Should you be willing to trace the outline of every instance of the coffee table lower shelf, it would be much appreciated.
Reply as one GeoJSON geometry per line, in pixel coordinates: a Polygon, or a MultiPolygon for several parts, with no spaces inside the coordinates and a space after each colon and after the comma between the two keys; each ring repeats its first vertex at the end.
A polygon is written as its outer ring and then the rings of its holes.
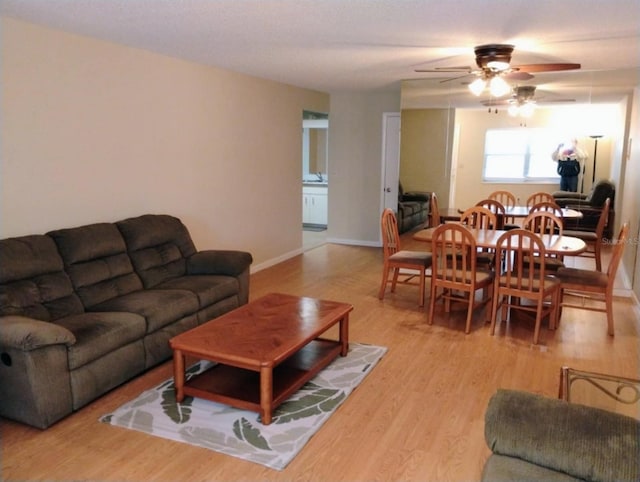
{"type": "Polygon", "coordinates": [[[255,411],[261,414],[262,422],[266,424],[271,422],[272,411],[303,385],[334,360],[342,352],[342,344],[337,341],[319,338],[312,341],[283,362],[273,368],[272,379],[272,393],[270,403],[261,399],[261,372],[219,363],[186,381],[184,387],[184,394],[230,405],[238,408],[255,411]]]}

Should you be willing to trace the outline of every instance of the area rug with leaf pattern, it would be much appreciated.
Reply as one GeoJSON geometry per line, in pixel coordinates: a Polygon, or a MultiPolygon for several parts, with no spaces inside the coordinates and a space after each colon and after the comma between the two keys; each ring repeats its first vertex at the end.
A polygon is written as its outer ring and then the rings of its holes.
{"type": "MultiPolygon", "coordinates": [[[[329,365],[275,410],[271,425],[263,425],[257,413],[197,398],[186,397],[181,404],[176,403],[173,379],[169,379],[101,418],[100,422],[144,432],[153,435],[206,448],[280,470],[284,469],[313,435],[360,383],[388,350],[384,347],[351,343],[347,357],[338,357],[329,365]]],[[[203,361],[190,367],[186,373],[187,379],[209,368],[212,363],[203,361]]]]}

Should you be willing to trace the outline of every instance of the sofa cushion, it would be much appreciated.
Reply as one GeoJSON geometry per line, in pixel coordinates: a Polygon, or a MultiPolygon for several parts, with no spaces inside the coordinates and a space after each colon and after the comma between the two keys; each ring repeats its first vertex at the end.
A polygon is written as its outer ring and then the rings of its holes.
{"type": "Polygon", "coordinates": [[[203,275],[191,275],[177,278],[171,279],[157,286],[156,289],[175,289],[188,290],[194,293],[198,298],[200,308],[204,308],[228,297],[237,295],[239,291],[239,283],[237,278],[229,276],[203,275]]]}
{"type": "Polygon", "coordinates": [[[481,478],[482,481],[495,482],[530,481],[561,482],[574,482],[583,480],[558,471],[546,468],[518,458],[494,454],[492,454],[484,465],[481,478]]]}
{"type": "Polygon", "coordinates": [[[81,301],[74,292],[71,281],[63,269],[63,261],[52,239],[44,235],[34,235],[0,240],[0,315],[18,315],[45,321],[51,321],[66,316],[84,311],[81,301]]]}
{"type": "Polygon", "coordinates": [[[76,343],[68,347],[69,368],[73,370],[80,367],[130,343],[143,337],[146,329],[145,318],[135,313],[119,312],[101,312],[99,313],[85,313],[60,319],[55,323],[70,331],[76,337],[76,343]]]}
{"type": "Polygon", "coordinates": [[[485,415],[485,440],[493,453],[517,458],[582,479],[597,481],[624,480],[640,480],[640,438],[640,421],[612,412],[520,391],[499,389],[490,400],[485,415]]]}
{"type": "Polygon", "coordinates": [[[114,311],[136,313],[146,318],[146,333],[150,333],[179,320],[183,317],[197,313],[199,306],[198,298],[194,293],[184,290],[177,290],[163,289],[161,290],[143,290],[117,297],[91,307],[91,311],[98,312],[109,312],[114,311]]]}
{"type": "Polygon", "coordinates": [[[82,302],[87,309],[113,298],[142,289],[142,282],[133,269],[123,238],[115,225],[106,222],[78,227],[53,231],[47,234],[54,239],[64,261],[65,267],[82,302]]]}
{"type": "Polygon", "coordinates": [[[144,283],[145,288],[152,288],[170,279],[186,275],[186,259],[197,252],[187,229],[178,218],[167,215],[146,215],[127,219],[116,223],[125,240],[128,251],[136,271],[144,283]]]}

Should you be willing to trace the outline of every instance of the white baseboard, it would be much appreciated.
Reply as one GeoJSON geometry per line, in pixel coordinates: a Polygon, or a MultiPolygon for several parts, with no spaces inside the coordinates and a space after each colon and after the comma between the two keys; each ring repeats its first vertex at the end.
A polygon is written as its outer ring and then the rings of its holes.
{"type": "Polygon", "coordinates": [[[352,245],[358,246],[375,247],[382,247],[381,241],[371,241],[355,240],[339,238],[328,238],[327,241],[331,243],[337,244],[352,245]]]}
{"type": "Polygon", "coordinates": [[[303,247],[298,249],[294,250],[256,265],[251,266],[250,273],[252,274],[265,269],[303,253],[303,247]]]}

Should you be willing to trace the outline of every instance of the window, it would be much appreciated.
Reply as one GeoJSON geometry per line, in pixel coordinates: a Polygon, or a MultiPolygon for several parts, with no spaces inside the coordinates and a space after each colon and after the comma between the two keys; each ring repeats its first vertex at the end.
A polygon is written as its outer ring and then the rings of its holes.
{"type": "Polygon", "coordinates": [[[486,131],[483,177],[483,181],[496,182],[550,182],[557,183],[559,179],[556,171],[557,165],[550,156],[558,144],[557,134],[550,130],[544,129],[518,128],[520,129],[491,129],[486,131]]]}

